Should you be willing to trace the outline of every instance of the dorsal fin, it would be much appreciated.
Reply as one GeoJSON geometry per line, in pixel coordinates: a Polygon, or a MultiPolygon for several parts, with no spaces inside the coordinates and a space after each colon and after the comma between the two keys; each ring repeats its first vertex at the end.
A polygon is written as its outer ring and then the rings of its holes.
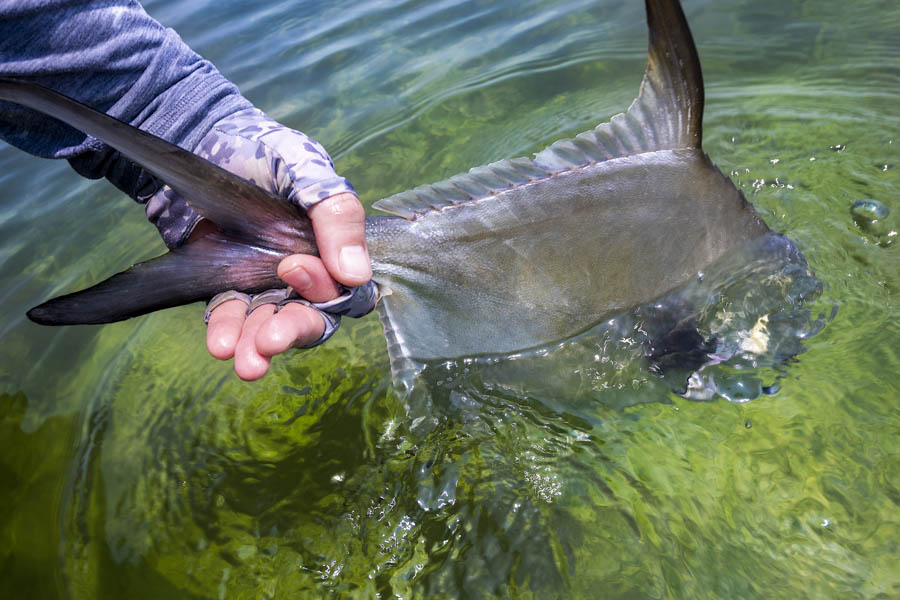
{"type": "Polygon", "coordinates": [[[375,202],[374,208],[412,220],[425,213],[448,206],[481,199],[520,185],[553,176],[561,172],[612,159],[659,150],[701,148],[704,95],[702,77],[698,56],[687,22],[678,0],[646,0],[647,20],[649,31],[648,66],[637,97],[626,112],[572,139],[560,140],[537,154],[533,159],[521,158],[496,162],[453,177],[440,183],[422,186],[375,202]]]}

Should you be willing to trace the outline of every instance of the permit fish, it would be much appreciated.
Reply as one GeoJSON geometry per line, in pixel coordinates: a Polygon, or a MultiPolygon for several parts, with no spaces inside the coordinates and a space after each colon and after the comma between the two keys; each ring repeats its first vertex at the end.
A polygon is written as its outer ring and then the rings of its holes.
{"type": "MultiPolygon", "coordinates": [[[[654,300],[690,281],[724,255],[746,247],[765,248],[760,240],[774,236],[743,195],[702,150],[703,83],[697,52],[683,11],[677,0],[646,0],[649,46],[648,65],[636,99],[625,112],[572,139],[560,140],[532,157],[503,160],[378,201],[372,206],[393,216],[368,217],[366,235],[380,296],[379,307],[395,379],[422,361],[515,352],[562,340],[584,331],[614,313],[654,300]]],[[[282,286],[275,267],[286,254],[317,252],[309,218],[267,192],[185,150],[33,83],[0,79],[0,98],[37,109],[109,144],[176,190],[197,212],[218,226],[219,231],[124,271],[88,289],[50,300],[27,313],[34,322],[51,325],[106,323],[209,298],[230,288],[251,293],[282,286]]]]}

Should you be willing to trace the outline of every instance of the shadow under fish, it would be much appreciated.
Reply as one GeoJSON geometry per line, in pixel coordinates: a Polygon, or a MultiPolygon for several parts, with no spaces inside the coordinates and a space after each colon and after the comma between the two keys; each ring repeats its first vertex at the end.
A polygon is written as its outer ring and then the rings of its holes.
{"type": "MultiPolygon", "coordinates": [[[[701,150],[704,91],[698,55],[678,0],[646,0],[650,42],[648,66],[638,96],[626,112],[573,139],[558,141],[533,157],[500,161],[375,202],[374,207],[397,216],[367,218],[366,231],[395,384],[408,390],[432,365],[450,365],[463,359],[481,362],[548,352],[547,348],[578,345],[587,333],[612,339],[617,331],[646,332],[639,344],[654,372],[686,381],[731,352],[721,331],[713,331],[707,318],[719,285],[754,265],[772,270],[772,275],[800,270],[812,280],[801,254],[789,240],[770,231],[741,193],[701,150]]],[[[275,273],[280,258],[293,253],[318,253],[309,219],[271,194],[191,153],[40,86],[16,80],[0,79],[0,98],[37,109],[109,144],[169,185],[220,231],[132,268],[86,290],[55,298],[29,311],[30,319],[48,325],[107,323],[211,297],[230,288],[251,293],[282,286],[275,273]]],[[[673,385],[689,395],[691,386],[673,385]]]]}

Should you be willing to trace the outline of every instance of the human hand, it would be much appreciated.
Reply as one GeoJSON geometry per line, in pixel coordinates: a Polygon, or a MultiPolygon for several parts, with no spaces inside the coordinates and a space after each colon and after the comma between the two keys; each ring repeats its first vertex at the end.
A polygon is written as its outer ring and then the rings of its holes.
{"type": "MultiPolygon", "coordinates": [[[[211,312],[207,332],[207,347],[211,355],[220,360],[234,359],[234,371],[244,380],[253,381],[266,374],[272,357],[289,349],[310,346],[322,339],[326,329],[326,316],[300,303],[285,304],[276,313],[275,304],[265,304],[254,309],[247,315],[247,302],[235,299],[224,302],[211,312]]],[[[321,259],[310,255],[294,255],[284,258],[278,266],[278,276],[301,296],[310,302],[323,303],[342,295],[338,282],[350,288],[366,283],[371,276],[364,236],[364,215],[362,207],[354,194],[342,194],[327,199],[314,206],[308,213],[313,223],[321,259]],[[351,250],[342,257],[342,249],[356,246],[360,250],[351,250]]]]}
{"type": "MultiPolygon", "coordinates": [[[[195,153],[267,190],[306,211],[312,222],[320,257],[297,255],[285,257],[278,267],[278,276],[306,300],[319,303],[335,299],[344,291],[339,284],[352,288],[369,282],[371,271],[365,240],[365,217],[363,208],[348,182],[335,174],[333,164],[324,149],[313,140],[270,119],[256,109],[246,109],[219,121],[195,149],[195,153]]],[[[336,329],[338,318],[295,301],[278,305],[270,303],[248,309],[247,300],[233,299],[219,304],[211,304],[212,311],[208,314],[207,347],[211,355],[220,360],[234,359],[234,371],[244,380],[255,380],[266,374],[271,357],[292,348],[308,346],[323,342],[336,329]]],[[[163,187],[148,203],[148,215],[160,228],[167,243],[178,243],[167,238],[167,231],[176,231],[192,218],[196,224],[186,243],[212,232],[216,226],[199,218],[173,190],[163,187]]]]}

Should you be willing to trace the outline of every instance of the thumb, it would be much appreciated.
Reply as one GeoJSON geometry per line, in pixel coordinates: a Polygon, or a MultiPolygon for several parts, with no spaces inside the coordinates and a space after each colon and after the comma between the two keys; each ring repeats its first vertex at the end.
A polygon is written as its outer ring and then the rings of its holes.
{"type": "Polygon", "coordinates": [[[365,240],[365,212],[357,197],[353,193],[345,192],[330,197],[316,204],[307,211],[311,219],[320,255],[330,275],[337,281],[347,286],[358,286],[367,282],[373,276],[365,240]]]}

